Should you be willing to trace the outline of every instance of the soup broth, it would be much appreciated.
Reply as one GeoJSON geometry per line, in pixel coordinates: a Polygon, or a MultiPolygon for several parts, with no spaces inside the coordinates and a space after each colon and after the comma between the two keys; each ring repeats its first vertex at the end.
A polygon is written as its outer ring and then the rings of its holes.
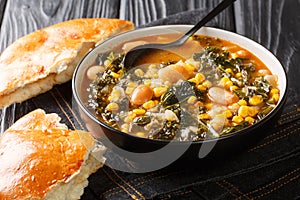
{"type": "Polygon", "coordinates": [[[188,141],[197,141],[209,138],[215,138],[230,134],[256,123],[267,115],[276,105],[279,99],[280,92],[277,86],[277,77],[271,73],[265,65],[252,53],[229,41],[217,38],[200,35],[194,35],[182,46],[170,49],[168,51],[158,50],[150,51],[140,57],[133,66],[123,66],[121,62],[125,53],[135,46],[148,43],[164,43],[172,41],[181,36],[177,34],[169,34],[167,35],[157,35],[140,38],[121,44],[112,51],[101,55],[87,71],[85,79],[90,81],[83,84],[83,89],[88,91],[87,99],[89,107],[101,121],[121,131],[135,136],[153,139],[188,141]]]}

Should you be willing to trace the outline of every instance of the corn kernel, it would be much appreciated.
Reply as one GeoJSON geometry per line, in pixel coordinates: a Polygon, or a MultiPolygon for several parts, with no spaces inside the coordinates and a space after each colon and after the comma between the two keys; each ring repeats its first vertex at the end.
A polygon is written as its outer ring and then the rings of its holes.
{"type": "Polygon", "coordinates": [[[247,101],[245,100],[239,100],[238,103],[240,106],[246,106],[247,105],[247,101]]]}
{"type": "Polygon", "coordinates": [[[237,103],[233,103],[230,107],[229,105],[230,110],[234,112],[237,112],[240,107],[241,106],[237,103]]]}
{"type": "Polygon", "coordinates": [[[252,107],[248,107],[248,115],[251,117],[257,116],[256,115],[258,112],[258,110],[257,110],[252,107]]]}
{"type": "Polygon", "coordinates": [[[121,131],[125,133],[129,133],[129,130],[127,129],[121,129],[121,131]]]}
{"type": "Polygon", "coordinates": [[[223,85],[227,82],[231,80],[227,77],[222,77],[221,80],[221,82],[223,85]]]}
{"type": "Polygon", "coordinates": [[[197,73],[195,76],[196,81],[197,79],[198,84],[203,83],[205,80],[205,76],[201,73],[197,73]]]}
{"type": "Polygon", "coordinates": [[[133,113],[137,115],[142,115],[146,113],[147,112],[143,109],[136,109],[132,110],[133,113]]]}
{"type": "Polygon", "coordinates": [[[146,136],[147,135],[143,132],[137,132],[136,135],[137,137],[141,137],[145,138],[146,136]]]}
{"type": "Polygon", "coordinates": [[[184,67],[188,72],[193,73],[195,70],[196,69],[194,65],[190,64],[185,64],[184,67]]]}
{"type": "Polygon", "coordinates": [[[226,118],[231,118],[233,115],[231,111],[230,110],[226,110],[225,113],[226,118]]]}
{"type": "Polygon", "coordinates": [[[273,98],[275,102],[278,102],[279,100],[279,93],[274,93],[272,96],[272,100],[273,98]]]}
{"type": "Polygon", "coordinates": [[[108,99],[110,101],[118,101],[120,99],[121,95],[121,94],[120,90],[116,89],[113,89],[108,99]]]}
{"type": "Polygon", "coordinates": [[[244,118],[248,116],[248,106],[241,106],[238,111],[238,116],[240,116],[244,118]]]}
{"type": "Polygon", "coordinates": [[[272,96],[274,94],[279,94],[279,90],[275,88],[273,88],[272,90],[271,88],[270,95],[272,96]]]}
{"type": "Polygon", "coordinates": [[[233,72],[231,68],[226,68],[225,71],[230,74],[234,73],[233,72]]]}
{"type": "Polygon", "coordinates": [[[127,87],[136,87],[138,85],[134,82],[129,82],[127,85],[127,87]]]}
{"type": "Polygon", "coordinates": [[[111,75],[115,78],[119,78],[120,76],[120,75],[114,72],[111,72],[111,75]]]}
{"type": "Polygon", "coordinates": [[[156,105],[158,105],[152,100],[145,102],[142,106],[143,108],[147,110],[154,107],[156,105]]]}
{"type": "Polygon", "coordinates": [[[207,88],[208,88],[212,87],[212,83],[209,81],[207,80],[203,82],[202,85],[206,87],[207,88]]]}
{"type": "Polygon", "coordinates": [[[207,88],[206,87],[202,85],[198,85],[197,88],[199,90],[205,91],[207,88]]]}
{"type": "Polygon", "coordinates": [[[167,91],[167,87],[161,86],[162,87],[157,87],[153,89],[154,95],[155,97],[159,97],[167,91]]]}
{"type": "Polygon", "coordinates": [[[139,77],[140,77],[144,76],[144,71],[141,69],[136,69],[134,72],[135,75],[139,77]]]}
{"type": "Polygon", "coordinates": [[[249,100],[249,104],[255,106],[261,104],[263,101],[263,97],[260,95],[253,95],[249,100]]]}
{"type": "Polygon", "coordinates": [[[111,102],[113,103],[109,103],[106,107],[106,110],[111,111],[118,111],[119,109],[119,105],[117,103],[111,102]]]}
{"type": "Polygon", "coordinates": [[[153,81],[149,79],[145,79],[144,81],[144,85],[151,86],[152,82],[153,81]]]}
{"type": "Polygon", "coordinates": [[[200,84],[199,83],[196,78],[192,78],[187,81],[197,84],[196,85],[200,84]]]}
{"type": "Polygon", "coordinates": [[[212,103],[208,103],[205,105],[206,109],[210,110],[212,108],[213,104],[212,103]]]}
{"type": "Polygon", "coordinates": [[[130,125],[126,123],[122,125],[121,124],[121,128],[122,132],[128,133],[129,131],[130,125]]]}
{"type": "Polygon", "coordinates": [[[232,81],[228,81],[224,84],[225,88],[230,89],[231,86],[233,86],[233,82],[232,81]]]}
{"type": "Polygon", "coordinates": [[[230,86],[230,91],[233,92],[237,89],[238,89],[238,87],[234,85],[230,86]]]}
{"type": "Polygon", "coordinates": [[[206,113],[202,113],[204,114],[200,114],[199,117],[201,120],[205,120],[210,119],[210,116],[206,113]]]}
{"type": "Polygon", "coordinates": [[[244,119],[240,116],[233,116],[232,121],[239,124],[239,123],[243,122],[244,119]]]}
{"type": "Polygon", "coordinates": [[[133,122],[132,121],[131,117],[128,116],[124,118],[124,122],[127,123],[133,122]]]}
{"type": "Polygon", "coordinates": [[[246,117],[245,120],[246,121],[250,124],[253,124],[255,120],[254,118],[250,117],[246,117]]]}
{"type": "Polygon", "coordinates": [[[200,101],[198,101],[196,102],[197,106],[204,106],[204,103],[200,101]]]}
{"type": "Polygon", "coordinates": [[[125,94],[130,95],[131,95],[135,88],[133,87],[127,87],[125,90],[125,94]]]}
{"type": "Polygon", "coordinates": [[[129,123],[133,121],[133,120],[136,116],[136,114],[132,112],[129,112],[127,117],[124,118],[124,122],[127,123],[129,123]]]}
{"type": "Polygon", "coordinates": [[[197,97],[195,96],[190,96],[188,100],[187,101],[188,104],[193,104],[197,101],[197,97]]]}
{"type": "Polygon", "coordinates": [[[241,78],[242,76],[242,74],[243,73],[239,72],[235,74],[236,79],[237,78],[241,78]]]}

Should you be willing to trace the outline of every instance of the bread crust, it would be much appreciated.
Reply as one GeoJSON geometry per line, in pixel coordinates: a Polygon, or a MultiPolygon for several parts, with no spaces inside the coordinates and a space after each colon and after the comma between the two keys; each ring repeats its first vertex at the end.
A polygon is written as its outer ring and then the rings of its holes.
{"type": "Polygon", "coordinates": [[[56,84],[60,84],[70,80],[77,64],[89,50],[109,37],[133,29],[134,27],[133,23],[129,21],[117,19],[99,18],[86,18],[71,20],[56,24],[34,32],[27,35],[17,40],[3,51],[0,57],[0,105],[0,109],[13,103],[18,103],[49,90],[56,84]],[[41,86],[42,90],[35,90],[24,95],[16,99],[7,97],[17,90],[26,86],[37,82],[42,79],[44,79],[54,73],[53,79],[48,87],[41,86]],[[2,98],[6,98],[5,100],[1,100],[2,98]]]}
{"type": "MultiPolygon", "coordinates": [[[[0,199],[78,199],[83,192],[83,188],[88,185],[87,177],[103,165],[104,160],[100,161],[91,155],[96,151],[95,141],[89,133],[78,130],[68,130],[64,125],[59,123],[60,119],[57,114],[46,114],[43,110],[39,109],[28,114],[20,119],[0,136],[0,199]],[[77,188],[73,192],[72,188],[77,188]]],[[[105,149],[103,148],[98,151],[102,155],[105,149]]]]}
{"type": "Polygon", "coordinates": [[[14,130],[21,130],[19,131],[26,130],[45,130],[53,128],[60,129],[67,129],[67,125],[60,123],[61,118],[55,113],[45,114],[47,113],[43,110],[41,109],[37,109],[32,111],[15,122],[6,132],[14,130]]]}

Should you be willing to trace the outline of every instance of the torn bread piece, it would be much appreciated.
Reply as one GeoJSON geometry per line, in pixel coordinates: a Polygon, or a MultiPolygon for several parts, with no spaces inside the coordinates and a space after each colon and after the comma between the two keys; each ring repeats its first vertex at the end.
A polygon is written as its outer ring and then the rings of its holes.
{"type": "Polygon", "coordinates": [[[20,119],[0,136],[0,199],[47,199],[68,200],[79,199],[88,183],[88,177],[102,167],[105,160],[103,154],[105,151],[105,147],[96,144],[93,138],[88,132],[77,130],[68,130],[64,125],[59,122],[60,118],[55,114],[45,114],[44,110],[39,109],[26,115],[20,119]]]}
{"type": "Polygon", "coordinates": [[[44,110],[40,109],[35,109],[37,110],[32,111],[15,122],[7,131],[14,130],[24,130],[28,129],[33,130],[45,130],[53,128],[62,129],[68,129],[66,125],[61,123],[61,118],[55,113],[46,114],[44,110]]]}
{"type": "Polygon", "coordinates": [[[89,50],[106,39],[120,33],[134,29],[133,23],[129,21],[117,19],[99,18],[84,18],[82,19],[76,19],[56,24],[34,32],[18,39],[4,50],[0,57],[0,109],[15,103],[19,103],[37,95],[50,90],[54,85],[64,83],[70,80],[77,65],[89,50]]]}

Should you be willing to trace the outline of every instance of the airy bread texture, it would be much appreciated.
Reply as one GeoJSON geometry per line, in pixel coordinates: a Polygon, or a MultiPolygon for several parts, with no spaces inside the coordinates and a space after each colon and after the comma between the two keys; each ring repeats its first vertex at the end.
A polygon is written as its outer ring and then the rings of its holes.
{"type": "Polygon", "coordinates": [[[104,161],[103,154],[105,150],[104,146],[96,145],[91,135],[87,132],[76,130],[75,131],[66,129],[65,125],[59,123],[60,118],[55,114],[46,114],[42,109],[37,109],[23,117],[0,136],[0,199],[45,199],[68,200],[79,199],[88,183],[87,178],[98,169],[103,166],[104,161]]]}
{"type": "Polygon", "coordinates": [[[106,39],[114,35],[133,29],[134,27],[133,23],[125,20],[101,18],[86,18],[67,21],[50,26],[27,35],[17,40],[4,50],[0,57],[0,109],[14,103],[18,103],[50,90],[54,85],[63,83],[69,81],[72,77],[75,68],[80,61],[89,50],[106,39]]]}

